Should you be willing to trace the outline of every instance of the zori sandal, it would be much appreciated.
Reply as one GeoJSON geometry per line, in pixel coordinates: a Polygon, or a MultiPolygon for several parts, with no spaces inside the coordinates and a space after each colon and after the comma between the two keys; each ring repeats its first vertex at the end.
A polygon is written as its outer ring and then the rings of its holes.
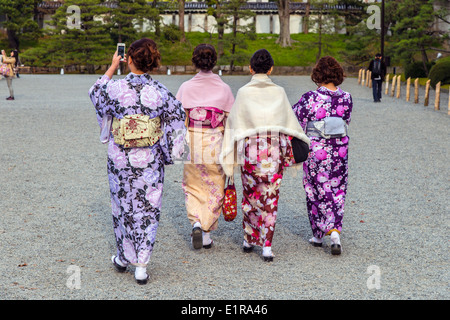
{"type": "Polygon", "coordinates": [[[202,248],[203,244],[202,235],[202,231],[200,227],[194,227],[192,231],[192,244],[194,248],[194,249],[198,249],[202,248]]]}

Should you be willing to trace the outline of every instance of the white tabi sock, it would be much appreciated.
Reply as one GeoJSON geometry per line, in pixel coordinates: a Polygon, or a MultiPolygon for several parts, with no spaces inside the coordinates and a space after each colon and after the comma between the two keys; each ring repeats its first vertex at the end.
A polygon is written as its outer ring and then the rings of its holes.
{"type": "Polygon", "coordinates": [[[262,255],[266,257],[273,257],[273,253],[272,252],[271,247],[263,247],[263,250],[262,255]]]}
{"type": "Polygon", "coordinates": [[[200,222],[195,222],[193,226],[193,228],[197,228],[195,227],[201,228],[201,226],[200,222]]]}
{"type": "Polygon", "coordinates": [[[245,240],[243,242],[243,246],[246,248],[251,248],[254,246],[250,244],[245,240]]]}
{"type": "Polygon", "coordinates": [[[332,244],[336,244],[341,245],[340,241],[340,237],[338,232],[334,231],[333,231],[330,236],[330,239],[332,244]]]}
{"type": "Polygon", "coordinates": [[[203,246],[208,245],[212,243],[212,239],[210,237],[210,232],[208,232],[202,231],[203,237],[202,236],[203,240],[203,246]]]}
{"type": "Polygon", "coordinates": [[[135,278],[138,280],[143,280],[147,278],[148,276],[146,271],[146,267],[136,267],[135,274],[135,278]]]}
{"type": "Polygon", "coordinates": [[[113,256],[112,259],[114,262],[123,267],[127,267],[127,264],[123,263],[120,259],[119,257],[115,256],[113,256]]]}
{"type": "Polygon", "coordinates": [[[311,237],[313,238],[309,239],[309,242],[312,243],[316,243],[321,244],[323,241],[323,239],[315,238],[317,237],[311,237]]]}

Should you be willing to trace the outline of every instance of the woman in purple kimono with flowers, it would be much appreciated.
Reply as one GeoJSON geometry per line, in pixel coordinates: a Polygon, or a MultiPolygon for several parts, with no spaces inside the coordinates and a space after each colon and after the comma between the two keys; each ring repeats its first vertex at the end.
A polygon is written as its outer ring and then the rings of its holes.
{"type": "Polygon", "coordinates": [[[152,253],[159,221],[164,177],[164,165],[171,165],[185,153],[185,113],[181,104],[164,86],[147,73],[159,65],[160,55],[154,41],[145,38],[132,43],[128,50],[126,62],[131,72],[124,79],[112,80],[113,75],[119,66],[121,57],[115,52],[110,69],[90,88],[89,94],[95,108],[98,122],[102,129],[102,138],[105,144],[109,139],[107,169],[110,188],[114,231],[117,245],[117,254],[111,258],[117,271],[124,272],[129,264],[136,266],[135,279],[140,284],[146,284],[149,277],[146,270],[152,253]],[[141,137],[137,136],[135,140],[130,140],[128,146],[119,142],[122,135],[136,134],[145,136],[147,129],[150,143],[140,147],[134,147],[141,137]],[[142,127],[137,120],[141,117],[147,119],[148,126],[142,127]],[[114,126],[114,121],[119,124],[126,120],[124,127],[114,126]]]}
{"type": "Polygon", "coordinates": [[[343,82],[344,76],[343,69],[333,57],[328,56],[320,59],[314,69],[311,76],[313,82],[319,85],[317,89],[303,94],[300,100],[292,107],[302,127],[311,141],[309,158],[303,164],[304,172],[303,183],[306,194],[307,208],[313,234],[313,238],[309,240],[314,246],[322,246],[323,235],[330,235],[331,241],[331,253],[337,255],[341,253],[342,249],[340,239],[345,200],[347,190],[348,168],[348,148],[349,138],[346,133],[347,127],[350,122],[352,108],[353,104],[351,95],[337,86],[343,82]]]}

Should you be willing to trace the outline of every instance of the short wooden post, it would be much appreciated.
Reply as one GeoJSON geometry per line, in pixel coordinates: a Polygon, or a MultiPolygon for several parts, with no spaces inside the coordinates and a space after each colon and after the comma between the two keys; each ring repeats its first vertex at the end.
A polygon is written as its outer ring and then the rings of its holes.
{"type": "Polygon", "coordinates": [[[397,87],[396,98],[399,98],[400,97],[401,85],[401,75],[398,75],[397,78],[397,87]]]}
{"type": "Polygon", "coordinates": [[[415,90],[414,91],[415,98],[414,99],[414,103],[416,103],[416,105],[419,101],[419,78],[416,78],[415,82],[414,83],[415,90]]]}
{"type": "Polygon", "coordinates": [[[366,87],[370,86],[369,85],[369,76],[370,72],[371,71],[367,70],[366,75],[366,87]]]}
{"type": "Polygon", "coordinates": [[[450,115],[450,88],[449,86],[449,90],[448,105],[448,115],[450,115]]]}
{"type": "Polygon", "coordinates": [[[364,86],[365,78],[365,72],[363,68],[361,71],[361,85],[364,86]]]}
{"type": "Polygon", "coordinates": [[[358,79],[358,84],[362,83],[361,82],[361,77],[362,69],[359,70],[358,79]]]}
{"type": "Polygon", "coordinates": [[[386,84],[385,91],[385,95],[388,95],[389,83],[389,79],[390,75],[388,73],[386,76],[386,84]]]}
{"type": "Polygon", "coordinates": [[[440,92],[441,82],[439,82],[436,84],[435,97],[435,110],[440,110],[440,92]]]}
{"type": "Polygon", "coordinates": [[[424,106],[428,106],[429,102],[429,98],[430,84],[431,80],[428,80],[426,83],[425,89],[424,106]]]}
{"type": "Polygon", "coordinates": [[[396,76],[394,75],[392,79],[391,92],[391,96],[394,97],[395,90],[396,80],[396,76]]]}
{"type": "Polygon", "coordinates": [[[406,101],[409,102],[410,100],[410,90],[411,80],[410,76],[407,80],[406,89],[406,101]]]}
{"type": "Polygon", "coordinates": [[[372,73],[373,72],[369,71],[369,88],[372,88],[372,73]]]}

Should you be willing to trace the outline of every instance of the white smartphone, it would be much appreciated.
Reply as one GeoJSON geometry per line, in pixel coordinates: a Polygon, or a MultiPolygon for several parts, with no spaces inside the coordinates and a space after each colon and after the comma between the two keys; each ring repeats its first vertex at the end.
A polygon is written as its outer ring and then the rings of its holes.
{"type": "Polygon", "coordinates": [[[125,51],[125,44],[123,43],[117,43],[117,49],[118,55],[119,55],[123,58],[119,61],[124,61],[125,51]]]}

